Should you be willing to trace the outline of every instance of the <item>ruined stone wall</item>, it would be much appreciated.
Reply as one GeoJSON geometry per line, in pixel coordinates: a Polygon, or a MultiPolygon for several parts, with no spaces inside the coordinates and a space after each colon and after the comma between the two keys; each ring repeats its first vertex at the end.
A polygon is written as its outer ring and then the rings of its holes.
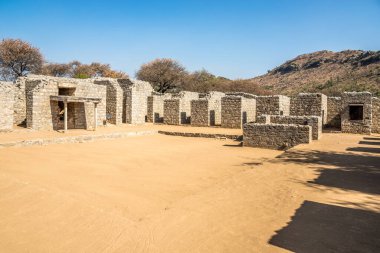
{"type": "Polygon", "coordinates": [[[167,99],[171,99],[171,94],[167,93],[163,94],[159,93],[154,93],[153,95],[148,97],[147,100],[147,122],[154,123],[163,123],[164,119],[164,100],[167,99]]]}
{"type": "Polygon", "coordinates": [[[290,102],[290,98],[286,96],[278,95],[275,95],[271,96],[257,96],[256,101],[257,99],[257,114],[258,116],[263,115],[289,115],[290,102]]]}
{"type": "Polygon", "coordinates": [[[291,97],[290,102],[290,115],[295,116],[318,116],[322,117],[322,124],[325,125],[327,121],[327,96],[323,94],[319,93],[301,93],[294,97],[291,97]]]}
{"type": "Polygon", "coordinates": [[[181,120],[181,124],[190,124],[191,120],[191,101],[199,98],[199,93],[196,92],[182,91],[178,93],[173,93],[172,96],[173,99],[179,99],[180,101],[180,107],[181,109],[180,114],[181,120]]]}
{"type": "Polygon", "coordinates": [[[372,94],[368,92],[344,92],[342,95],[342,99],[341,122],[341,129],[343,133],[367,134],[371,134],[372,120],[372,94]],[[349,105],[363,105],[363,120],[350,120],[349,109],[349,105]]]}
{"type": "Polygon", "coordinates": [[[221,126],[225,128],[242,128],[242,125],[248,122],[255,121],[256,117],[256,99],[251,98],[247,98],[239,96],[226,96],[222,97],[221,110],[221,115],[222,119],[221,122],[221,126]]]}
{"type": "MultiPolygon", "coordinates": [[[[57,96],[59,93],[59,88],[65,88],[76,89],[72,95],[78,97],[101,98],[101,102],[97,105],[98,111],[97,125],[103,125],[106,120],[106,105],[107,87],[93,84],[90,80],[82,80],[67,78],[63,78],[40,76],[28,76],[25,81],[26,93],[26,111],[27,127],[38,130],[55,130],[62,129],[63,125],[62,118],[62,112],[59,106],[59,102],[50,100],[50,96],[57,96]]],[[[84,128],[89,129],[94,128],[94,104],[90,102],[83,103],[68,103],[68,128],[84,128]]]]}
{"type": "Polygon", "coordinates": [[[210,117],[209,100],[205,99],[199,99],[197,100],[192,100],[191,103],[191,125],[194,126],[201,126],[206,127],[210,125],[210,117]]]}
{"type": "Polygon", "coordinates": [[[124,93],[122,88],[117,79],[109,78],[95,78],[97,79],[93,79],[94,84],[103,85],[106,87],[106,93],[107,91],[106,100],[106,116],[107,122],[113,124],[118,125],[122,124],[123,116],[123,97],[124,93]]]}
{"type": "Polygon", "coordinates": [[[141,124],[145,123],[147,118],[148,110],[147,98],[152,95],[153,89],[150,83],[140,80],[130,79],[123,82],[119,81],[124,91],[125,101],[124,103],[125,107],[125,122],[131,124],[141,124]]]}
{"type": "Polygon", "coordinates": [[[280,116],[276,115],[278,116],[270,116],[270,123],[279,124],[284,124],[305,125],[309,125],[312,129],[312,139],[315,140],[319,140],[322,134],[322,121],[321,117],[315,116],[280,116]]]}
{"type": "Polygon", "coordinates": [[[341,116],[342,102],[341,97],[328,97],[327,100],[327,118],[326,125],[327,127],[340,128],[341,126],[341,116]]]}
{"type": "Polygon", "coordinates": [[[20,77],[15,81],[14,86],[15,86],[14,101],[14,124],[17,125],[26,125],[26,98],[25,85],[25,81],[26,77],[20,77]]]}
{"type": "Polygon", "coordinates": [[[266,124],[272,123],[271,122],[270,120],[271,116],[269,115],[259,115],[261,116],[256,116],[256,120],[255,123],[266,124]]]}
{"type": "Polygon", "coordinates": [[[181,110],[180,105],[181,107],[180,99],[167,99],[165,100],[164,101],[164,122],[165,124],[174,125],[180,125],[181,123],[181,118],[180,114],[181,110]]]}
{"type": "Polygon", "coordinates": [[[376,97],[373,97],[372,100],[372,133],[380,133],[380,98],[376,97]]]}
{"type": "Polygon", "coordinates": [[[247,98],[252,98],[256,99],[257,95],[251,94],[252,93],[238,92],[226,92],[225,95],[228,96],[239,96],[247,98]]]}
{"type": "Polygon", "coordinates": [[[243,145],[245,146],[262,148],[277,149],[281,150],[290,148],[299,144],[306,143],[310,143],[312,138],[311,133],[311,127],[307,125],[278,124],[265,124],[249,123],[244,125],[243,130],[243,145]]]}
{"type": "Polygon", "coordinates": [[[12,130],[14,122],[14,98],[15,88],[13,83],[9,82],[0,82],[0,131],[8,131],[12,130]]]}

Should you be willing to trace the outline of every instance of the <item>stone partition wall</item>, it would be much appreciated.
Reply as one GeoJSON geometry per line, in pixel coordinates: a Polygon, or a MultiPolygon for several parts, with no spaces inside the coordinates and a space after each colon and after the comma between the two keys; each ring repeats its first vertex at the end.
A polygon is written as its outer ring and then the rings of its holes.
{"type": "Polygon", "coordinates": [[[12,130],[14,122],[14,98],[15,88],[13,83],[11,82],[1,82],[0,80],[0,131],[8,131],[12,130]]]}
{"type": "Polygon", "coordinates": [[[323,94],[319,93],[301,93],[294,97],[291,97],[290,102],[290,116],[318,116],[322,118],[322,124],[325,125],[327,121],[327,96],[323,94]]]}
{"type": "Polygon", "coordinates": [[[14,97],[14,124],[17,125],[22,126],[26,126],[26,100],[25,83],[26,77],[19,77],[14,83],[15,88],[14,97]]]}
{"type": "Polygon", "coordinates": [[[209,100],[205,99],[199,99],[197,100],[192,100],[191,103],[191,125],[194,126],[201,126],[205,127],[210,126],[210,117],[209,100]]]}
{"type": "Polygon", "coordinates": [[[181,114],[181,110],[180,105],[181,107],[180,99],[167,99],[165,100],[164,101],[164,124],[175,125],[180,125],[181,123],[181,117],[180,112],[181,114]]]}
{"type": "Polygon", "coordinates": [[[164,100],[167,99],[171,99],[171,95],[170,93],[166,93],[162,94],[162,93],[153,92],[152,95],[147,98],[147,122],[154,123],[163,123],[164,119],[164,100]]]}
{"type": "Polygon", "coordinates": [[[182,91],[178,93],[172,93],[172,98],[175,99],[179,99],[180,103],[180,114],[181,124],[190,124],[191,120],[191,101],[194,100],[199,99],[199,93],[196,92],[182,91]]]}
{"type": "Polygon", "coordinates": [[[256,99],[252,98],[248,98],[240,96],[226,96],[222,97],[221,110],[221,126],[224,128],[242,128],[243,124],[250,122],[256,121],[256,99]]]}
{"type": "Polygon", "coordinates": [[[152,95],[153,89],[150,83],[144,81],[132,79],[119,79],[118,81],[123,89],[125,98],[124,100],[125,112],[123,116],[123,122],[131,124],[144,124],[147,120],[147,115],[148,111],[147,98],[152,95]]]}
{"type": "MultiPolygon", "coordinates": [[[[342,133],[366,134],[370,134],[372,125],[372,94],[369,92],[344,92],[342,95],[341,125],[342,133]],[[353,109],[358,108],[362,113],[362,117],[359,119],[353,119],[350,112],[351,108],[353,109]]],[[[355,113],[352,114],[355,115],[355,113]]]]}
{"type": "MultiPolygon", "coordinates": [[[[27,127],[36,130],[56,130],[63,129],[62,110],[58,101],[51,101],[50,96],[55,96],[59,95],[59,89],[72,90],[71,94],[63,94],[66,95],[72,95],[77,97],[100,98],[101,100],[97,107],[98,115],[96,125],[103,125],[106,121],[106,105],[107,87],[95,84],[90,80],[84,80],[68,78],[61,78],[33,75],[27,77],[25,81],[26,91],[26,111],[27,127]]],[[[94,118],[94,105],[90,102],[84,103],[68,103],[68,128],[78,128],[93,129],[95,125],[94,118]]]]}
{"type": "Polygon", "coordinates": [[[258,116],[263,115],[289,115],[290,102],[290,98],[286,96],[280,95],[275,95],[271,96],[257,96],[256,101],[257,99],[257,114],[258,116]]]}
{"type": "Polygon", "coordinates": [[[107,91],[106,100],[106,116],[107,122],[112,124],[119,125],[123,123],[123,99],[124,93],[122,88],[120,84],[117,79],[111,78],[95,78],[93,80],[94,84],[102,85],[106,87],[106,93],[107,91]]]}
{"type": "Polygon", "coordinates": [[[311,133],[312,135],[311,127],[307,125],[278,124],[267,124],[249,123],[244,125],[243,130],[243,146],[284,150],[300,144],[306,143],[306,144],[310,143],[312,138],[311,133]]]}
{"type": "Polygon", "coordinates": [[[270,117],[272,116],[268,115],[259,115],[261,116],[256,116],[256,121],[255,121],[256,123],[267,124],[271,123],[270,121],[270,117]]]}
{"type": "Polygon", "coordinates": [[[341,125],[341,117],[342,101],[341,97],[327,97],[327,118],[326,125],[327,127],[338,128],[340,129],[341,125]]]}
{"type": "Polygon", "coordinates": [[[372,100],[372,133],[380,133],[380,98],[376,97],[373,97],[372,100]]]}
{"type": "Polygon", "coordinates": [[[315,116],[277,116],[271,115],[270,118],[270,123],[279,124],[285,124],[304,125],[308,125],[311,127],[312,131],[312,139],[315,140],[319,140],[322,134],[322,121],[321,117],[315,116]]]}

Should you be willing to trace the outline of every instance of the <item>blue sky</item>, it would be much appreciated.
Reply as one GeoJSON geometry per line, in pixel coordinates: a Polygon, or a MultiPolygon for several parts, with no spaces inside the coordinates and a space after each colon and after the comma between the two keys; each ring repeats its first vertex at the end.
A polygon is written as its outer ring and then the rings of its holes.
{"type": "Polygon", "coordinates": [[[172,58],[178,60],[190,71],[198,70],[204,68],[217,75],[235,79],[253,77],[261,74],[300,54],[321,50],[341,51],[347,49],[380,50],[380,0],[308,0],[279,0],[275,1],[219,0],[147,1],[90,0],[38,1],[0,0],[0,38],[21,38],[40,48],[48,62],[67,62],[75,59],[86,63],[97,61],[110,64],[113,68],[124,71],[133,76],[140,65],[156,58],[172,58]]]}

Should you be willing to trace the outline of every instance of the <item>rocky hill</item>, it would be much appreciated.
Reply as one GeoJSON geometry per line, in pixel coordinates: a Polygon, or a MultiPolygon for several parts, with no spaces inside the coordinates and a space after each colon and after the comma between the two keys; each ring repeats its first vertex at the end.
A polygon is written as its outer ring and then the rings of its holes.
{"type": "Polygon", "coordinates": [[[379,96],[380,94],[380,51],[345,50],[340,52],[322,51],[301,55],[271,70],[266,74],[249,80],[253,85],[257,85],[274,93],[291,95],[301,92],[322,92],[329,95],[333,95],[338,94],[342,91],[360,91],[367,90],[372,92],[379,96]]]}

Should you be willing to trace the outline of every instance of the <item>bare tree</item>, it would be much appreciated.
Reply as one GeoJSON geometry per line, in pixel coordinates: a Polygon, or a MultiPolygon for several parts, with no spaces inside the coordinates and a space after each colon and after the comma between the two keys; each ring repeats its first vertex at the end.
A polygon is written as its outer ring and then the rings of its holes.
{"type": "Polygon", "coordinates": [[[43,65],[41,69],[41,74],[46,75],[58,77],[66,77],[70,76],[70,66],[67,64],[49,63],[44,65],[43,65]]]}
{"type": "Polygon", "coordinates": [[[138,72],[136,73],[136,77],[141,80],[146,81],[151,83],[156,91],[163,93],[167,92],[167,91],[179,89],[182,85],[187,73],[185,69],[181,64],[174,60],[170,59],[157,59],[153,61],[146,64],[142,65],[138,72]]]}
{"type": "Polygon", "coordinates": [[[43,62],[43,57],[38,48],[34,47],[27,42],[23,41],[19,39],[5,39],[0,42],[0,69],[3,79],[8,80],[13,80],[20,76],[24,76],[29,73],[33,72],[35,73],[39,72],[42,66],[43,62]]]}

